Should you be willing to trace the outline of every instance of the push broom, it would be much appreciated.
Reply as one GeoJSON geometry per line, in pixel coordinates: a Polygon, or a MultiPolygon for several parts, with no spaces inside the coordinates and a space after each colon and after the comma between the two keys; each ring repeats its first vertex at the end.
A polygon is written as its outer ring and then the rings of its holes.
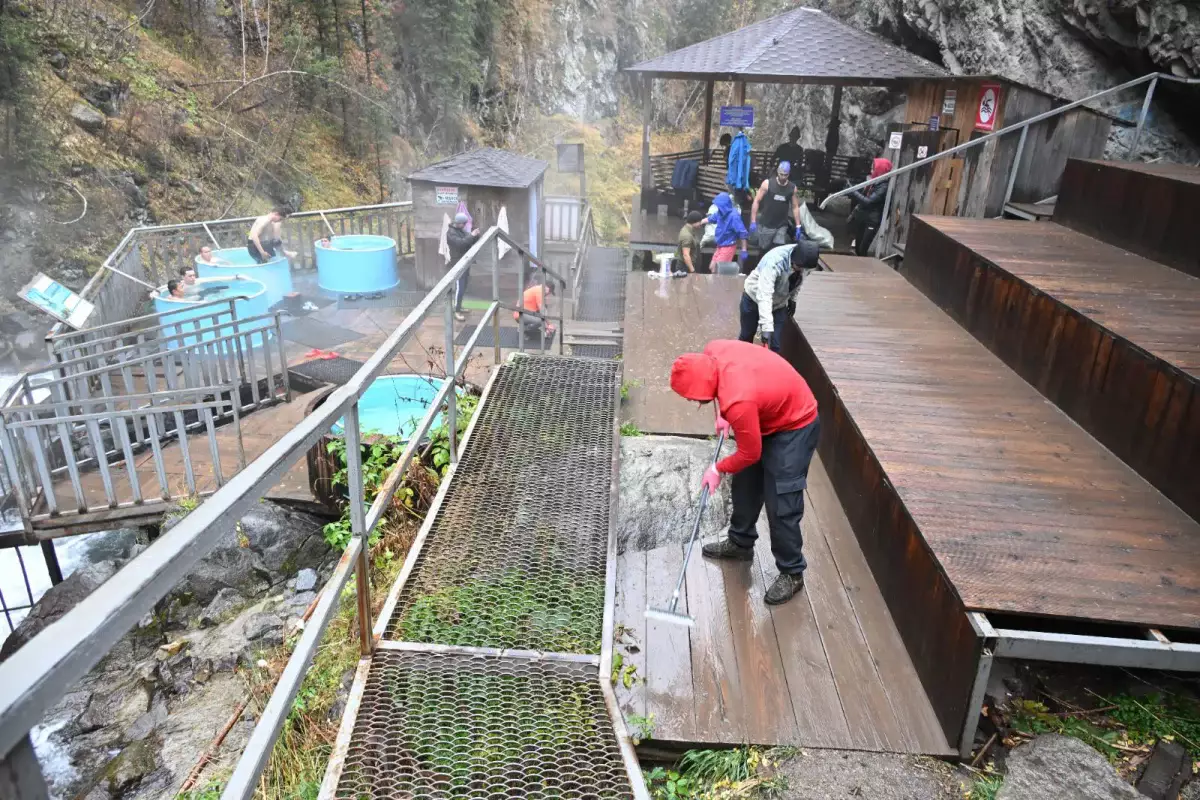
{"type": "MultiPolygon", "coordinates": [[[[677,611],[680,595],[685,578],[687,566],[698,538],[702,520],[710,495],[706,485],[701,491],[699,506],[681,569],[668,608],[660,608],[646,607],[645,618],[692,627],[696,621],[691,617],[677,611]]],[[[712,462],[714,466],[719,460],[726,434],[722,432],[719,437],[712,462]]]]}

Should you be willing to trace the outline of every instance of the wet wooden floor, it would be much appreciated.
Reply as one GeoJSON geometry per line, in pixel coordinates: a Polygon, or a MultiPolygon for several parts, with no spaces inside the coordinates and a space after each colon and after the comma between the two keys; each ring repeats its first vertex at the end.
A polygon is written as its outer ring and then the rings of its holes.
{"type": "Polygon", "coordinates": [[[624,348],[624,379],[628,397],[622,404],[622,419],[636,425],[642,432],[681,435],[710,435],[713,431],[713,411],[681,398],[670,389],[669,379],[672,362],[682,353],[701,350],[712,339],[736,339],[739,331],[738,312],[744,279],[737,276],[696,275],[662,281],[644,272],[631,272],[627,279],[624,348]]]}
{"type": "Polygon", "coordinates": [[[761,597],[777,574],[764,521],[753,563],[710,562],[696,553],[689,564],[681,605],[697,622],[690,628],[645,619],[645,607],[667,605],[683,559],[684,544],[620,554],[617,567],[616,649],[625,663],[637,666],[630,689],[618,680],[617,694],[627,721],[652,717],[653,740],[678,744],[776,744],[946,755],[952,752],[819,458],[810,472],[803,529],[808,567],[804,591],[787,604],[769,608],[761,597]]]}
{"type": "MultiPolygon", "coordinates": [[[[854,486],[855,476],[869,474],[868,460],[877,461],[884,479],[870,491],[895,493],[920,540],[909,547],[928,547],[968,609],[1187,630],[1200,628],[1200,526],[1092,437],[899,275],[837,275],[816,275],[806,285],[798,321],[811,355],[802,368],[823,403],[823,453],[841,492],[868,491],[854,486]]],[[[1047,223],[1027,223],[1017,227],[1045,230],[1047,223]]]]}

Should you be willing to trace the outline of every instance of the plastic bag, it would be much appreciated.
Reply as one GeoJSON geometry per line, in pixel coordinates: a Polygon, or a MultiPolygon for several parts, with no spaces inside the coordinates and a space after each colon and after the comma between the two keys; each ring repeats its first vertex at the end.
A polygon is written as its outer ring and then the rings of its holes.
{"type": "Polygon", "coordinates": [[[830,250],[834,249],[834,238],[831,232],[817,224],[806,204],[802,203],[800,207],[800,224],[806,238],[817,243],[821,249],[830,250]]]}

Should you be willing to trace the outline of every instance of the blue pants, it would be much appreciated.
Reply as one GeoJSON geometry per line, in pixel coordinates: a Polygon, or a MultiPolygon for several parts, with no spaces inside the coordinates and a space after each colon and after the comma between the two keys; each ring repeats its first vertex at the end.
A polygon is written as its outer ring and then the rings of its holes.
{"type": "Polygon", "coordinates": [[[802,574],[807,566],[802,550],[801,522],[804,512],[804,493],[810,464],[818,443],[821,422],[818,418],[803,428],[779,432],[763,438],[761,460],[733,475],[731,490],[733,507],[728,538],[741,547],[753,547],[758,537],[756,523],[765,504],[767,513],[772,551],[780,574],[802,574]]]}
{"type": "MultiPolygon", "coordinates": [[[[743,293],[740,305],[740,325],[739,340],[752,343],[759,328],[759,311],[757,303],[748,295],[743,293]]],[[[774,329],[770,336],[769,345],[770,349],[776,353],[780,352],[779,339],[779,332],[788,319],[789,309],[785,306],[772,311],[774,329]]]]}

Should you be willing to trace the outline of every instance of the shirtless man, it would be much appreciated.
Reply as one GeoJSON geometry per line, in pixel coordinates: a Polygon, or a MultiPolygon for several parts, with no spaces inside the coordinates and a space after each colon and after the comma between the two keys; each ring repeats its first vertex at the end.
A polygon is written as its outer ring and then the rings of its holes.
{"type": "Polygon", "coordinates": [[[210,246],[206,245],[200,248],[198,260],[203,263],[213,265],[227,265],[228,262],[213,255],[213,251],[210,246]]]}
{"type": "MultiPolygon", "coordinates": [[[[265,263],[276,257],[282,249],[281,233],[283,220],[292,214],[290,207],[282,206],[274,209],[270,212],[255,219],[248,236],[247,249],[251,257],[259,264],[265,263]]],[[[296,257],[297,253],[289,251],[282,251],[290,258],[296,257]]]]}
{"type": "MultiPolygon", "coordinates": [[[[179,282],[182,289],[183,297],[193,298],[197,296],[199,292],[199,288],[197,285],[197,277],[195,269],[190,266],[184,266],[179,271],[180,278],[179,282]]],[[[212,263],[218,263],[214,261],[212,263]]]]}

